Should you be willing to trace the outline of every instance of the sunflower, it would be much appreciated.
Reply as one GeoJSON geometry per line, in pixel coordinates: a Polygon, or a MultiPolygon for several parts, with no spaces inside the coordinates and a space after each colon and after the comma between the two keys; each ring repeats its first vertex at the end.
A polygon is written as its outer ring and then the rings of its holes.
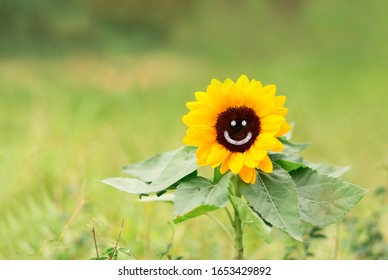
{"type": "Polygon", "coordinates": [[[273,85],[263,86],[260,82],[253,79],[249,81],[246,75],[241,75],[236,82],[226,79],[223,83],[216,79],[213,79],[205,92],[195,92],[196,101],[186,103],[189,113],[183,117],[183,121],[188,127],[184,141],[185,145],[197,146],[198,166],[210,165],[214,168],[221,166],[219,171],[223,174],[230,170],[234,173],[239,175],[244,182],[252,184],[256,181],[256,167],[267,173],[273,172],[273,166],[267,151],[281,152],[284,147],[277,137],[282,136],[290,130],[290,126],[285,119],[288,109],[283,107],[286,100],[286,96],[275,96],[277,86],[273,85]]]}

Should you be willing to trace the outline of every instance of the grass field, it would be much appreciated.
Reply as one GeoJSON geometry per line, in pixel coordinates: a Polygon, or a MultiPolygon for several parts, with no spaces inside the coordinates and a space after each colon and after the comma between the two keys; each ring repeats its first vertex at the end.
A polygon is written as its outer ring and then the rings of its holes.
{"type": "MultiPolygon", "coordinates": [[[[205,89],[211,78],[236,78],[243,73],[266,84],[275,83],[279,94],[287,94],[288,120],[296,123],[293,141],[313,143],[304,155],[309,161],[352,166],[344,179],[371,190],[345,220],[324,230],[326,238],[309,242],[313,256],[307,256],[301,244],[296,243],[279,230],[274,230],[274,243],[264,244],[248,230],[245,237],[246,257],[250,259],[282,259],[291,249],[293,258],[342,259],[364,259],[388,258],[388,200],[388,131],[386,127],[388,98],[388,65],[387,40],[383,35],[387,30],[388,22],[382,10],[388,6],[377,1],[364,5],[362,1],[328,2],[324,4],[304,4],[302,10],[281,18],[275,17],[282,11],[266,5],[256,7],[253,0],[236,12],[234,7],[225,8],[216,20],[210,15],[217,7],[200,5],[170,31],[170,42],[129,51],[111,49],[101,52],[74,49],[46,54],[33,51],[7,52],[0,57],[0,259],[89,259],[96,256],[92,232],[94,227],[99,251],[114,246],[124,218],[124,225],[119,246],[129,248],[139,259],[175,258],[181,256],[186,259],[229,259],[233,257],[233,248],[226,234],[211,218],[204,216],[183,224],[171,225],[172,207],[166,204],[139,203],[136,197],[105,186],[98,180],[119,175],[122,165],[140,160],[152,154],[181,146],[186,129],[180,118],[187,112],[185,103],[194,99],[194,92],[205,89]],[[233,24],[229,19],[237,13],[239,24],[233,24]],[[258,20],[251,7],[256,8],[261,16],[258,20]],[[264,24],[271,18],[276,19],[274,25],[264,24]]],[[[210,214],[226,222],[224,212],[216,211],[210,214]]],[[[114,37],[114,46],[133,42],[114,37]]]]}

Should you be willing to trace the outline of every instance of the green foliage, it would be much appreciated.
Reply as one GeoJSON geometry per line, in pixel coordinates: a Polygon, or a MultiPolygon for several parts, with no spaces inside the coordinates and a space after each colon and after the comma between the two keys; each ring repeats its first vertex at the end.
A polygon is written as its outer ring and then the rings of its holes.
{"type": "Polygon", "coordinates": [[[149,183],[156,180],[160,175],[162,175],[164,170],[168,164],[177,153],[181,149],[177,149],[167,152],[157,154],[143,161],[129,165],[123,167],[123,172],[132,176],[136,177],[145,182],[149,183]]]}
{"type": "Polygon", "coordinates": [[[312,247],[313,244],[328,237],[323,233],[323,228],[322,228],[304,223],[302,227],[303,238],[304,242],[296,242],[295,240],[291,240],[291,244],[287,245],[283,259],[290,260],[290,259],[295,260],[299,259],[304,260],[312,258],[316,255],[312,247]]]}
{"type": "MultiPolygon", "coordinates": [[[[102,180],[102,182],[115,188],[119,190],[131,193],[137,193],[141,194],[144,193],[148,193],[149,189],[150,189],[148,184],[142,181],[135,178],[121,178],[117,177],[119,178],[109,178],[102,180]]],[[[158,188],[152,191],[158,191],[162,190],[165,188],[159,189],[158,188]]]]}
{"type": "Polygon", "coordinates": [[[387,204],[388,198],[388,191],[387,187],[381,186],[375,190],[373,194],[377,200],[377,204],[381,207],[374,209],[365,221],[361,221],[356,217],[346,217],[342,223],[345,228],[349,236],[341,242],[342,247],[349,249],[354,254],[356,259],[364,259],[377,260],[381,259],[388,260],[388,243],[384,236],[384,214],[388,212],[387,204]]]}
{"type": "MultiPolygon", "coordinates": [[[[201,177],[196,177],[180,183],[175,194],[173,215],[174,213],[174,222],[177,223],[182,222],[186,220],[203,214],[218,208],[226,207],[228,202],[228,180],[223,178],[218,184],[214,184],[208,179],[201,177]]],[[[227,176],[223,177],[227,178],[227,176]]]]}
{"type": "Polygon", "coordinates": [[[282,159],[280,159],[275,162],[280,165],[283,169],[289,172],[300,168],[303,167],[308,167],[304,164],[299,162],[290,161],[282,159]]]}
{"type": "MultiPolygon", "coordinates": [[[[365,221],[358,216],[345,217],[336,225],[335,240],[336,245],[329,250],[334,254],[334,258],[349,258],[348,253],[351,252],[352,259],[371,260],[375,260],[388,259],[388,244],[384,237],[384,228],[382,219],[387,210],[385,206],[388,196],[386,187],[383,186],[375,189],[372,193],[377,200],[378,205],[383,206],[372,210],[365,221]]],[[[316,258],[322,245],[319,246],[320,242],[327,239],[327,234],[323,228],[311,225],[307,223],[302,223],[302,229],[304,242],[302,243],[291,240],[289,241],[285,251],[284,259],[309,259],[316,258]]]]}
{"type": "Polygon", "coordinates": [[[270,243],[272,240],[271,231],[271,227],[266,224],[255,211],[244,202],[241,198],[234,196],[230,196],[230,200],[234,208],[243,224],[249,226],[257,236],[259,238],[264,240],[265,242],[270,243]]]}
{"type": "Polygon", "coordinates": [[[170,226],[172,231],[171,238],[164,249],[160,250],[157,254],[160,260],[164,258],[170,260],[179,260],[183,259],[183,256],[174,254],[174,246],[175,230],[173,226],[173,224],[169,223],[170,226]]]}
{"type": "Polygon", "coordinates": [[[309,168],[300,168],[291,172],[292,180],[296,183],[297,187],[299,206],[302,221],[303,220],[317,226],[324,227],[334,223],[345,216],[348,211],[353,208],[366,193],[367,191],[345,181],[319,173],[316,171],[309,168]]]}
{"type": "Polygon", "coordinates": [[[322,174],[328,175],[329,176],[338,178],[339,177],[346,173],[346,172],[350,170],[350,167],[346,166],[334,166],[326,164],[322,164],[308,163],[308,166],[322,174]]]}
{"type": "MultiPolygon", "coordinates": [[[[158,32],[150,33],[142,27],[124,28],[116,24],[111,28],[98,24],[95,15],[117,22],[134,19],[107,0],[95,11],[83,10],[81,1],[44,1],[4,0],[0,9],[1,49],[10,52],[1,52],[0,75],[0,180],[7,183],[0,189],[0,259],[89,259],[93,254],[89,232],[91,225],[99,226],[103,247],[111,247],[112,226],[125,216],[130,225],[124,235],[122,247],[128,247],[145,259],[153,259],[165,237],[166,221],[170,219],[171,204],[138,203],[137,198],[100,185],[96,180],[117,174],[123,164],[136,161],[154,152],[172,149],[180,145],[185,130],[179,119],[186,110],[182,104],[192,98],[192,92],[212,76],[222,79],[245,73],[266,83],[277,83],[278,93],[287,95],[288,118],[298,123],[298,133],[294,139],[315,144],[303,154],[307,160],[353,166],[346,179],[372,189],[385,183],[382,163],[387,155],[388,130],[383,127],[387,119],[388,84],[386,80],[388,65],[385,30],[388,25],[387,1],[220,1],[196,1],[193,8],[175,10],[174,21],[165,21],[158,9],[148,12],[149,1],[137,1],[144,9],[132,9],[144,23],[163,23],[163,38],[158,32]],[[60,52],[67,47],[67,53],[60,52]]],[[[377,208],[386,208],[376,196],[368,194],[341,223],[341,258],[353,259],[378,257],[387,240],[387,210],[374,219],[377,208]]],[[[231,257],[228,239],[205,217],[200,217],[178,226],[176,254],[199,259],[226,259],[231,257]]],[[[248,232],[244,237],[246,245],[256,249],[247,250],[247,258],[277,259],[282,257],[286,241],[282,238],[257,250],[256,236],[248,232]]],[[[332,226],[326,229],[329,240],[317,241],[315,258],[333,258],[332,226]]],[[[213,215],[225,223],[229,222],[223,211],[214,211],[213,215]]],[[[279,237],[275,228],[273,235],[279,237]]]]}
{"type": "Polygon", "coordinates": [[[179,149],[154,156],[141,162],[130,165],[124,167],[124,172],[139,178],[108,178],[103,180],[102,182],[123,191],[136,194],[146,194],[163,191],[172,186],[178,181],[194,172],[198,168],[195,156],[196,149],[192,147],[186,146],[179,149]],[[150,184],[146,183],[152,181],[150,184]]]}
{"type": "Polygon", "coordinates": [[[281,154],[283,158],[287,159],[286,160],[298,162],[303,162],[303,159],[301,155],[300,155],[306,148],[310,146],[310,143],[294,143],[289,140],[291,139],[287,139],[283,137],[279,137],[279,140],[283,143],[284,147],[284,149],[281,154]]]}
{"type": "Polygon", "coordinates": [[[173,247],[173,243],[168,243],[165,249],[159,252],[158,255],[159,259],[161,259],[165,258],[169,260],[180,260],[184,258],[181,256],[173,256],[171,250],[172,252],[173,247]]]}
{"type": "Polygon", "coordinates": [[[119,259],[119,255],[120,253],[128,256],[133,256],[132,251],[127,248],[121,248],[123,247],[118,248],[114,247],[111,247],[104,250],[101,256],[95,258],[91,258],[91,260],[117,260],[119,259]]]}
{"type": "Polygon", "coordinates": [[[251,185],[243,184],[240,191],[250,204],[266,221],[283,230],[297,240],[302,240],[300,228],[300,217],[298,205],[298,200],[294,182],[288,172],[281,168],[275,163],[273,172],[269,174],[258,170],[258,176],[255,184],[251,185]]]}
{"type": "MultiPolygon", "coordinates": [[[[175,197],[170,200],[174,205],[173,209],[174,223],[180,223],[217,209],[227,207],[228,201],[228,196],[240,221],[251,227],[258,236],[267,242],[271,241],[270,234],[270,227],[264,223],[263,219],[269,224],[282,230],[298,241],[302,241],[301,221],[305,221],[316,227],[325,227],[338,221],[344,217],[365,194],[365,190],[342,180],[322,173],[309,167],[300,154],[307,146],[306,144],[296,144],[282,138],[285,148],[283,153],[271,154],[274,167],[272,174],[257,170],[257,178],[255,184],[246,184],[238,177],[229,172],[225,175],[220,174],[219,169],[215,169],[213,182],[192,172],[197,169],[195,148],[186,146],[180,149],[156,155],[145,160],[125,167],[123,171],[139,178],[111,178],[103,180],[103,182],[118,189],[137,194],[148,194],[153,192],[159,195],[176,185],[175,197]],[[246,202],[239,198],[239,193],[245,197],[246,202]]],[[[347,169],[314,164],[317,169],[333,175],[339,175],[347,169]]]]}

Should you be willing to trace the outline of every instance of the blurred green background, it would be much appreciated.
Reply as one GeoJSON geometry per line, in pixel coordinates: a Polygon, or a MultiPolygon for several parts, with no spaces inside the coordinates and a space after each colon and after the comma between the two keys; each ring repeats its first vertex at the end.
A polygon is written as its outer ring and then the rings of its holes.
{"type": "MultiPolygon", "coordinates": [[[[288,120],[296,123],[293,141],[313,143],[304,155],[307,160],[338,165],[348,165],[352,167],[344,179],[371,190],[345,220],[324,230],[325,238],[311,238],[307,233],[305,245],[295,242],[275,228],[273,244],[264,244],[248,229],[245,237],[246,257],[252,259],[312,258],[319,259],[388,259],[387,197],[388,179],[388,132],[386,122],[388,118],[388,16],[388,2],[376,0],[317,1],[299,0],[190,1],[90,0],[0,0],[0,259],[89,259],[96,256],[92,232],[94,226],[99,251],[114,246],[124,218],[124,225],[119,246],[128,248],[140,259],[174,258],[181,256],[186,259],[229,259],[233,257],[233,248],[227,236],[215,222],[205,216],[171,227],[172,209],[171,205],[139,203],[136,197],[105,186],[97,180],[121,175],[121,167],[156,153],[180,147],[186,130],[180,118],[187,112],[185,102],[194,100],[194,91],[204,90],[212,78],[236,78],[243,73],[266,84],[275,83],[279,94],[287,94],[288,120]]],[[[224,211],[214,211],[212,215],[227,223],[224,211]]]]}

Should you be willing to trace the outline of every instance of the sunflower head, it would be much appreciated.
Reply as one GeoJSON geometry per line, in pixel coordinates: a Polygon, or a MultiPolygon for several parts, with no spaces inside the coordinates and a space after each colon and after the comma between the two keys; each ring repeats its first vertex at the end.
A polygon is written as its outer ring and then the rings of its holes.
{"type": "Polygon", "coordinates": [[[273,167],[267,151],[274,151],[278,152],[283,150],[283,144],[276,138],[290,131],[290,126],[284,118],[288,111],[283,106],[286,100],[286,96],[275,96],[276,90],[275,85],[263,86],[260,81],[250,80],[244,74],[238,78],[237,83],[227,78],[223,83],[218,80],[213,79],[205,92],[195,92],[196,101],[186,103],[190,111],[183,117],[183,121],[188,127],[184,140],[185,144],[198,147],[197,151],[198,165],[210,165],[214,168],[221,165],[220,171],[223,174],[229,170],[239,175],[244,182],[253,184],[256,179],[256,167],[265,172],[272,173],[273,167]]]}

